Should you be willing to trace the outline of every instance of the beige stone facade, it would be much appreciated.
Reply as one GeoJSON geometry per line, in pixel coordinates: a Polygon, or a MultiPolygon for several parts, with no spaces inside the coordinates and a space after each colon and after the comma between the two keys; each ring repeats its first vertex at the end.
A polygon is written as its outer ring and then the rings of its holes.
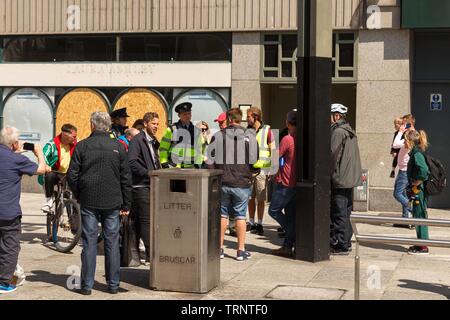
{"type": "MultiPolygon", "coordinates": [[[[100,64],[102,76],[97,78],[94,74],[84,75],[85,81],[83,85],[95,87],[121,86],[136,87],[144,86],[155,87],[208,87],[231,89],[230,107],[238,107],[240,103],[262,107],[267,122],[281,128],[284,114],[295,106],[295,82],[279,83],[262,81],[262,35],[269,32],[276,34],[297,31],[297,0],[121,0],[2,0],[0,4],[0,36],[34,35],[115,34],[221,32],[232,32],[232,62],[205,64],[197,62],[191,65],[187,64],[178,70],[179,77],[172,83],[170,77],[159,77],[158,73],[169,74],[175,64],[165,63],[154,65],[138,64],[137,67],[146,66],[148,74],[137,71],[138,77],[133,76],[118,83],[104,83],[108,76],[108,70],[100,64]],[[81,17],[79,30],[67,30],[68,5],[79,5],[81,17]]],[[[394,180],[389,177],[392,159],[389,153],[394,131],[392,123],[394,118],[411,111],[410,31],[400,29],[400,0],[332,0],[332,24],[335,32],[356,32],[356,75],[353,81],[333,86],[333,96],[345,101],[355,101],[356,115],[352,116],[359,136],[363,167],[369,170],[370,180],[370,194],[369,205],[371,210],[400,210],[400,206],[392,198],[394,180]],[[380,24],[376,30],[367,30],[366,23],[370,17],[366,12],[371,5],[378,5],[380,10],[380,24]]],[[[2,87],[39,86],[43,83],[23,75],[27,68],[38,74],[52,70],[62,76],[47,80],[47,87],[77,86],[74,71],[66,74],[71,82],[64,82],[64,70],[79,70],[83,65],[69,63],[65,65],[49,66],[44,64],[40,70],[38,65],[0,65],[0,83],[2,87]],[[10,83],[13,68],[20,71],[14,74],[14,83],[10,83]]],[[[107,64],[112,68],[120,68],[124,63],[107,64]]],[[[95,64],[86,64],[86,68],[92,68],[95,64]]]]}

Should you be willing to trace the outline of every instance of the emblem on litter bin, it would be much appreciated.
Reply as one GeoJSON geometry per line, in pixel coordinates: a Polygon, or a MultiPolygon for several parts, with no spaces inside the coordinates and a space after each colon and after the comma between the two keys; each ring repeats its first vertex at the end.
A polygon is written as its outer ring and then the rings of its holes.
{"type": "Polygon", "coordinates": [[[182,235],[182,231],[180,227],[178,227],[174,232],[173,234],[175,239],[181,239],[182,235]]]}

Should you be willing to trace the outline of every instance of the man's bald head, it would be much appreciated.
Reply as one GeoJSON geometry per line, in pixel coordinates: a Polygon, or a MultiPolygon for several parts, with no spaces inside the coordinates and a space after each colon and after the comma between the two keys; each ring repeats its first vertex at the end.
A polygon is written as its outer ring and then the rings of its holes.
{"type": "Polygon", "coordinates": [[[134,137],[140,133],[140,131],[138,129],[134,128],[130,128],[125,131],[125,136],[127,140],[131,141],[134,137]]]}

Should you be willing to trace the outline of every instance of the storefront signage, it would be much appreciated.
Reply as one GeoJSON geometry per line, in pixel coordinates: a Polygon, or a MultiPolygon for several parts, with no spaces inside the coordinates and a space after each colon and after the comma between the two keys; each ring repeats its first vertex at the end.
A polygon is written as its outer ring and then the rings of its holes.
{"type": "Polygon", "coordinates": [[[34,133],[22,132],[20,135],[19,140],[24,141],[41,141],[41,134],[36,132],[34,133]]]}

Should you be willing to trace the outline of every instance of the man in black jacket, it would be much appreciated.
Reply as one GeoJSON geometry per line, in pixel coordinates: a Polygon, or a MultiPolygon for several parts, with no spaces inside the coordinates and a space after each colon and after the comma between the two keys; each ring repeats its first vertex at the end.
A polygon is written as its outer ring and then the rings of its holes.
{"type": "Polygon", "coordinates": [[[247,130],[240,125],[242,120],[242,111],[239,109],[232,109],[227,113],[228,127],[215,134],[211,143],[208,148],[208,153],[212,156],[208,164],[214,168],[223,170],[224,174],[222,179],[221,220],[221,245],[222,247],[220,256],[223,260],[224,256],[223,244],[225,232],[228,226],[230,210],[233,210],[236,222],[236,230],[238,241],[238,247],[236,260],[243,261],[251,258],[251,253],[245,250],[246,219],[248,204],[251,194],[251,187],[254,173],[259,173],[260,169],[256,169],[252,166],[258,161],[258,144],[256,138],[255,132],[251,130],[247,130]]]}
{"type": "Polygon", "coordinates": [[[142,239],[144,243],[146,252],[146,263],[149,263],[150,255],[150,186],[149,171],[161,169],[158,152],[159,144],[155,136],[157,132],[159,124],[159,117],[157,113],[151,112],[144,115],[144,123],[145,129],[131,140],[128,154],[130,166],[132,173],[132,182],[133,192],[132,209],[131,213],[136,222],[136,228],[137,240],[142,239]]]}
{"type": "Polygon", "coordinates": [[[111,119],[107,113],[96,112],[91,115],[91,127],[92,133],[90,137],[82,141],[76,146],[67,175],[70,188],[81,205],[83,250],[82,255],[81,288],[80,293],[84,295],[90,295],[94,283],[96,264],[98,229],[98,224],[101,220],[105,249],[105,263],[106,279],[109,293],[114,294],[118,293],[120,278],[119,215],[125,216],[129,214],[131,193],[131,175],[125,148],[116,140],[111,138],[109,132],[111,125],[111,119]]]}

